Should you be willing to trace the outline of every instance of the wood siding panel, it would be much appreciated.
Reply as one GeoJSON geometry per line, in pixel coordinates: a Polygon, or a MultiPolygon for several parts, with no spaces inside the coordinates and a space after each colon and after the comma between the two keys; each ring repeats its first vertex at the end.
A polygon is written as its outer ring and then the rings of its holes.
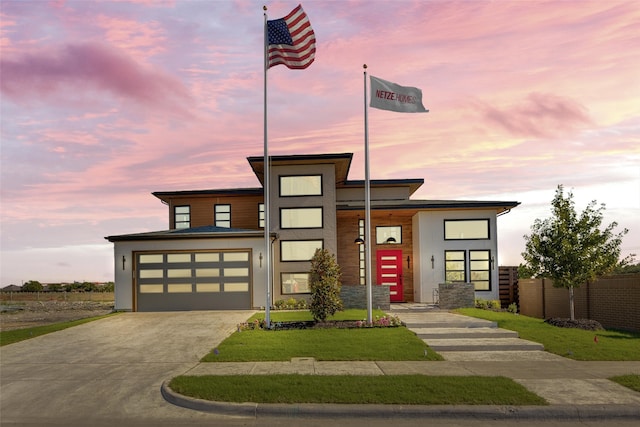
{"type": "Polygon", "coordinates": [[[191,208],[191,227],[196,227],[214,225],[214,206],[217,204],[227,204],[231,205],[231,228],[256,230],[260,229],[258,225],[259,215],[258,208],[259,204],[263,202],[263,196],[245,196],[197,197],[177,197],[170,199],[169,220],[170,228],[175,228],[174,217],[174,206],[180,206],[189,205],[191,208]]]}

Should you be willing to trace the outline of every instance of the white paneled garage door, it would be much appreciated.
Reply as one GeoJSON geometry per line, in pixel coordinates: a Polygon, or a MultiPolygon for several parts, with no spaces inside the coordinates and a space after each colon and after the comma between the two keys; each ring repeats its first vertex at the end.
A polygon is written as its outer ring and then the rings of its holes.
{"type": "Polygon", "coordinates": [[[136,253],[136,285],[137,311],[145,311],[251,309],[251,251],[199,251],[197,252],[144,252],[136,253]]]}

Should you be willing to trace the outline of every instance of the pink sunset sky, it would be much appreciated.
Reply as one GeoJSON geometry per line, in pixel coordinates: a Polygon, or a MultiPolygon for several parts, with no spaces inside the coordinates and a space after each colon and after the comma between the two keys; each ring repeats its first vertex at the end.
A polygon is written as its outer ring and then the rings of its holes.
{"type": "MultiPolygon", "coordinates": [[[[307,70],[290,70],[281,65],[270,69],[268,79],[269,142],[270,154],[354,153],[350,179],[364,179],[363,63],[371,75],[421,89],[428,114],[405,114],[369,109],[371,178],[424,178],[425,183],[413,198],[521,201],[520,206],[498,219],[499,265],[517,265],[533,220],[550,216],[550,203],[559,184],[574,192],[577,210],[582,211],[591,199],[606,204],[605,223],[616,221],[630,230],[623,242],[623,255],[640,253],[640,3],[636,1],[309,1],[302,2],[317,36],[317,59],[307,70]]],[[[0,44],[2,171],[1,287],[26,281],[113,281],[113,247],[103,236],[167,229],[168,209],[150,192],[260,186],[245,157],[263,155],[263,3],[254,1],[89,1],[2,1],[0,44]]],[[[267,2],[269,19],[282,18],[299,3],[295,1],[267,2]]]]}

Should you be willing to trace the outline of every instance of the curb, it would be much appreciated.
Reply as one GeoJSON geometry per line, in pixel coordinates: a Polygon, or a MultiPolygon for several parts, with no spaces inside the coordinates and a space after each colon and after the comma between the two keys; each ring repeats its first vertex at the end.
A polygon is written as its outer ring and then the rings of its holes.
{"type": "Polygon", "coordinates": [[[256,418],[274,416],[309,418],[337,417],[346,418],[386,417],[458,419],[529,420],[606,420],[617,419],[640,420],[640,405],[562,405],[540,406],[446,405],[391,405],[369,404],[358,405],[342,404],[280,404],[220,402],[193,398],[177,393],[170,388],[168,379],[161,385],[161,394],[166,401],[177,406],[209,413],[252,417],[256,418]]]}

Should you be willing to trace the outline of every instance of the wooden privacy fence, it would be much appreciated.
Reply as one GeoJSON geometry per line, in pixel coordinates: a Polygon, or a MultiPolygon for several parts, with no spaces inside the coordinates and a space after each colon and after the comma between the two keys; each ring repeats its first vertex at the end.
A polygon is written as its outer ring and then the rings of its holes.
{"type": "Polygon", "coordinates": [[[499,297],[502,308],[507,308],[510,304],[514,303],[518,304],[518,268],[513,266],[499,266],[499,297]]]}
{"type": "Polygon", "coordinates": [[[114,301],[114,292],[21,292],[0,292],[0,301],[84,301],[110,302],[114,301]]]}
{"type": "MultiPolygon", "coordinates": [[[[574,289],[575,315],[577,319],[589,319],[598,321],[606,328],[640,331],[640,274],[616,275],[603,277],[574,289]]],[[[555,317],[570,318],[568,289],[554,287],[552,281],[548,279],[520,279],[518,285],[519,289],[520,313],[528,316],[545,319],[555,317]]]]}

